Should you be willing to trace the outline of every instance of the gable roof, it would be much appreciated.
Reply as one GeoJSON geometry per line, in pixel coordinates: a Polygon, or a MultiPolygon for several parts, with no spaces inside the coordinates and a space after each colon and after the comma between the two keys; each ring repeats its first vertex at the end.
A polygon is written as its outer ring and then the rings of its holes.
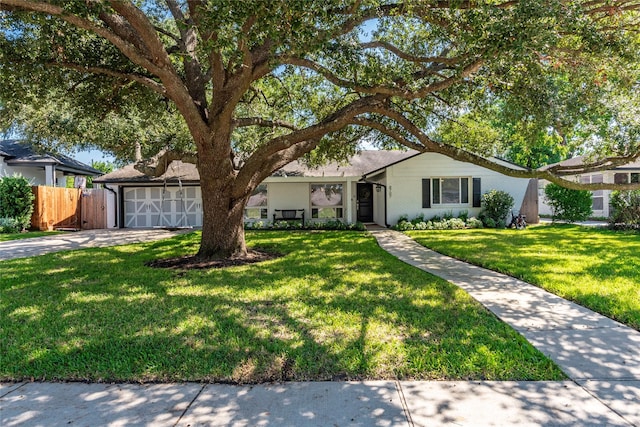
{"type": "Polygon", "coordinates": [[[364,150],[349,158],[347,162],[343,164],[336,162],[332,162],[319,167],[310,168],[301,162],[295,161],[282,168],[273,175],[280,176],[284,174],[294,176],[317,177],[341,177],[345,176],[360,177],[363,175],[399,162],[421,153],[414,150],[401,151],[399,150],[364,150]]]}
{"type": "Polygon", "coordinates": [[[165,181],[172,182],[176,182],[180,179],[183,182],[189,182],[193,183],[199,181],[199,176],[196,165],[179,161],[174,161],[169,164],[166,172],[162,175],[158,177],[151,177],[135,169],[134,164],[130,164],[93,180],[94,183],[161,183],[165,181]]]}
{"type": "MultiPolygon", "coordinates": [[[[391,163],[382,166],[376,169],[370,170],[363,174],[363,178],[365,179],[369,176],[372,176],[377,174],[389,167],[402,162],[409,159],[420,155],[430,153],[428,152],[420,152],[412,150],[409,150],[407,156],[399,159],[391,163]]],[[[507,167],[518,170],[526,170],[526,168],[522,166],[512,162],[503,159],[498,157],[493,156],[486,159],[507,167]]],[[[459,162],[465,162],[460,160],[452,159],[459,162]]],[[[435,153],[444,156],[447,156],[443,154],[435,153]]]]}
{"type": "MultiPolygon", "coordinates": [[[[329,177],[359,177],[367,173],[419,154],[417,151],[383,150],[365,150],[351,157],[344,163],[332,162],[319,167],[309,167],[300,161],[294,161],[275,172],[272,176],[329,177]]],[[[194,183],[199,181],[199,175],[195,165],[178,161],[173,161],[164,174],[158,177],[150,177],[136,170],[133,163],[94,180],[97,183],[149,183],[174,182],[180,181],[186,183],[194,183]]]]}
{"type": "MultiPolygon", "coordinates": [[[[559,165],[562,166],[580,166],[584,164],[588,156],[578,156],[556,163],[543,166],[539,169],[545,170],[551,167],[559,165]]],[[[609,170],[619,170],[640,169],[640,158],[639,160],[615,167],[609,170]]]]}
{"type": "Polygon", "coordinates": [[[31,145],[25,142],[17,140],[0,140],[0,156],[4,158],[4,162],[9,166],[28,167],[43,167],[47,165],[53,165],[58,170],[72,174],[88,176],[97,176],[102,174],[102,172],[92,167],[62,154],[42,153],[38,153],[31,145]]]}

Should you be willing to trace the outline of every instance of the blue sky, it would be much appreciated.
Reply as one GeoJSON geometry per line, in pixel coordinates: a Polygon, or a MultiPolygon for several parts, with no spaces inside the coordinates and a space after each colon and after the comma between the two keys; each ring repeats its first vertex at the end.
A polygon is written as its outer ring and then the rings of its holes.
{"type": "Polygon", "coordinates": [[[99,150],[85,150],[79,151],[69,154],[69,156],[85,164],[90,165],[92,161],[105,161],[112,162],[116,159],[114,157],[104,153],[99,150]]]}

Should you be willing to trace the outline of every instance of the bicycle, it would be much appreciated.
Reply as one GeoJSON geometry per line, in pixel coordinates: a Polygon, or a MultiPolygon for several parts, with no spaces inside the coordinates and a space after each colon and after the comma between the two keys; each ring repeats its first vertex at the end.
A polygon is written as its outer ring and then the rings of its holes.
{"type": "Polygon", "coordinates": [[[526,220],[526,216],[521,214],[518,211],[517,214],[513,211],[511,213],[511,221],[509,227],[521,230],[526,228],[527,225],[526,220]]]}

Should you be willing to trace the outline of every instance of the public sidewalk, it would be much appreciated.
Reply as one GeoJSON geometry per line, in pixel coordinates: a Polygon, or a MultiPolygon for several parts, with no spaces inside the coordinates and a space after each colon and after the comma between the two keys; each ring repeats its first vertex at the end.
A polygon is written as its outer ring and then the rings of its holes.
{"type": "MultiPolygon", "coordinates": [[[[547,426],[640,426],[640,333],[521,281],[440,255],[419,245],[402,233],[384,229],[371,231],[383,248],[406,262],[444,278],[462,287],[504,321],[511,325],[562,368],[572,380],[555,382],[378,381],[364,382],[309,382],[243,386],[189,383],[173,384],[103,384],[26,382],[0,385],[0,426],[122,426],[137,425],[160,426],[547,426]]],[[[133,239],[161,239],[165,230],[144,230],[139,234],[127,229],[124,233],[64,235],[61,242],[23,241],[18,249],[21,257],[39,253],[38,246],[45,246],[49,251],[101,245],[131,243],[133,239]]],[[[0,256],[6,255],[8,242],[0,243],[0,256]]],[[[56,239],[55,235],[41,240],[56,239]]]]}
{"type": "Polygon", "coordinates": [[[306,427],[347,426],[556,426],[627,426],[632,425],[571,381],[553,382],[415,382],[371,381],[367,382],[312,382],[243,386],[193,383],[136,385],[132,384],[24,383],[0,386],[0,423],[3,427],[26,426],[32,427],[105,426],[190,426],[278,426],[306,427]]]}

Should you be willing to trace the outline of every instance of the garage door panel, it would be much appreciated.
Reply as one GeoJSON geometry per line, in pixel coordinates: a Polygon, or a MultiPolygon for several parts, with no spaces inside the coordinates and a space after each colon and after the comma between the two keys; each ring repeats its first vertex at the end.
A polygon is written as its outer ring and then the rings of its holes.
{"type": "Polygon", "coordinates": [[[160,226],[172,227],[185,226],[193,226],[198,227],[202,226],[202,210],[201,191],[199,187],[183,187],[181,191],[180,187],[136,187],[123,190],[124,210],[124,226],[128,228],[138,228],[160,226]]]}

